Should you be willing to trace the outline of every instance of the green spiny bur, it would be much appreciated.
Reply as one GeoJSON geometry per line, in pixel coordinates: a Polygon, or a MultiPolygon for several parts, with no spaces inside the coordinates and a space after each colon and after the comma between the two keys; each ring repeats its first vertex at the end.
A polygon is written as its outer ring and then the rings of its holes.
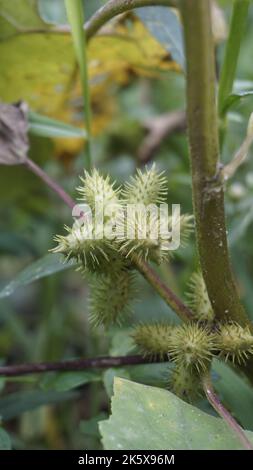
{"type": "Polygon", "coordinates": [[[80,177],[82,185],[77,188],[77,190],[80,195],[80,200],[87,204],[94,211],[96,202],[103,204],[104,209],[110,204],[119,204],[119,198],[120,190],[115,188],[115,182],[111,183],[109,176],[103,177],[105,176],[100,175],[98,171],[95,168],[90,174],[85,170],[84,178],[80,177]]]}
{"type": "Polygon", "coordinates": [[[238,324],[234,323],[221,325],[220,324],[219,328],[216,341],[217,343],[217,347],[220,351],[219,355],[226,361],[231,360],[240,364],[245,363],[249,356],[253,354],[253,336],[250,331],[248,327],[242,327],[238,324]]]}
{"type": "Polygon", "coordinates": [[[145,205],[154,204],[159,204],[166,201],[167,195],[167,179],[163,175],[164,172],[158,172],[154,163],[151,168],[146,168],[143,172],[139,169],[137,170],[137,174],[131,178],[131,182],[125,184],[124,188],[122,192],[122,196],[124,201],[129,204],[136,204],[141,203],[145,205]]]}
{"type": "Polygon", "coordinates": [[[103,266],[108,265],[112,249],[109,240],[103,239],[87,238],[87,225],[83,226],[73,226],[72,228],[65,226],[65,228],[68,233],[66,236],[60,235],[55,236],[53,240],[57,242],[57,246],[50,250],[55,253],[62,253],[67,260],[73,259],[82,265],[82,270],[87,269],[91,271],[99,270],[103,266]]]}
{"type": "Polygon", "coordinates": [[[163,323],[154,323],[152,324],[141,324],[135,327],[132,336],[134,341],[141,353],[145,356],[157,357],[157,356],[162,358],[167,355],[171,338],[173,327],[167,324],[163,323]]]}
{"type": "Polygon", "coordinates": [[[201,382],[200,377],[198,373],[190,368],[184,366],[180,364],[176,364],[171,374],[169,385],[170,390],[182,399],[190,403],[195,401],[202,395],[201,382]]]}
{"type": "Polygon", "coordinates": [[[195,315],[196,320],[211,322],[214,320],[214,314],[207,292],[204,280],[202,274],[199,272],[197,272],[192,275],[189,285],[189,292],[187,293],[188,299],[188,303],[195,315]]]}
{"type": "Polygon", "coordinates": [[[136,294],[135,283],[135,275],[131,271],[122,269],[118,271],[100,275],[99,276],[95,275],[90,279],[90,297],[89,301],[90,305],[90,321],[96,326],[101,325],[108,326],[111,324],[116,323],[120,324],[122,319],[126,316],[128,316],[131,311],[130,304],[136,294]]]}
{"type": "Polygon", "coordinates": [[[173,334],[171,337],[171,342],[169,350],[169,356],[176,364],[180,364],[184,367],[194,368],[198,371],[205,370],[209,365],[212,358],[212,353],[215,348],[215,343],[214,336],[206,329],[195,323],[187,324],[174,328],[173,334]]]}
{"type": "MultiPolygon", "coordinates": [[[[78,270],[86,276],[91,286],[91,318],[94,324],[107,324],[117,322],[129,311],[129,301],[134,293],[134,282],[133,273],[135,265],[133,259],[137,257],[154,262],[158,264],[169,257],[168,242],[159,236],[160,226],[158,214],[151,211],[148,216],[146,236],[142,238],[138,237],[129,240],[126,236],[113,231],[110,239],[105,235],[104,228],[108,226],[115,228],[118,222],[122,220],[122,214],[126,213],[126,204],[140,204],[144,207],[152,203],[158,211],[157,204],[165,201],[167,196],[167,182],[162,173],[157,172],[154,164],[150,169],[146,169],[142,173],[139,169],[131,183],[127,183],[123,192],[116,188],[116,183],[111,183],[109,176],[102,176],[95,168],[90,174],[86,172],[81,179],[82,185],[77,188],[81,201],[90,207],[90,213],[84,217],[82,225],[76,221],[72,228],[66,227],[67,235],[58,235],[54,238],[58,245],[50,251],[63,254],[67,260],[73,259],[80,264],[78,270]],[[94,218],[98,203],[102,210],[103,218],[98,228],[95,222],[94,218]],[[153,227],[157,227],[158,237],[154,236],[153,227]],[[113,213],[108,209],[113,206],[113,213]]],[[[180,216],[181,232],[188,233],[190,229],[190,216],[180,216]]],[[[138,214],[132,223],[137,234],[142,227],[142,219],[138,214]]],[[[121,228],[125,229],[124,216],[121,228]]],[[[159,349],[158,354],[162,354],[159,349]]]]}

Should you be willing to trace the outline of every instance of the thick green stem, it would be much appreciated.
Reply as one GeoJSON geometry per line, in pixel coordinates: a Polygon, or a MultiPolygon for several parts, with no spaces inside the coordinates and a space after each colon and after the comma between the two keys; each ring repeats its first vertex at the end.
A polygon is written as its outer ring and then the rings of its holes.
{"type": "Polygon", "coordinates": [[[214,51],[213,39],[211,29],[210,0],[180,0],[184,28],[187,69],[187,108],[193,188],[193,199],[196,224],[197,241],[201,266],[207,289],[217,320],[233,320],[245,326],[249,321],[241,304],[233,276],[230,263],[227,242],[224,208],[224,200],[223,183],[219,166],[219,156],[217,110],[216,109],[214,51]]]}

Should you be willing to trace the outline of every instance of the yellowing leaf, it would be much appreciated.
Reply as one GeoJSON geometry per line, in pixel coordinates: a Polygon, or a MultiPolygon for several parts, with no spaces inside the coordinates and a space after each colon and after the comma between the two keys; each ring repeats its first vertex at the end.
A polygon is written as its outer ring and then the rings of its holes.
{"type": "Polygon", "coordinates": [[[0,40],[6,39],[17,34],[17,32],[30,31],[41,28],[46,29],[50,27],[40,18],[38,10],[38,4],[37,0],[0,0],[0,40]]]}
{"type": "MultiPolygon", "coordinates": [[[[2,29],[0,36],[0,100],[10,102],[22,100],[27,102],[32,110],[53,118],[78,126],[83,126],[82,99],[81,86],[77,68],[71,35],[53,32],[50,26],[43,22],[38,15],[36,0],[0,0],[0,25],[2,29]]],[[[149,76],[156,76],[161,72],[173,69],[179,71],[179,65],[172,61],[168,53],[150,34],[141,22],[132,15],[128,15],[118,21],[113,21],[103,34],[98,35],[90,40],[88,48],[88,62],[93,120],[92,125],[93,134],[99,134],[111,120],[117,111],[117,102],[115,98],[115,86],[120,86],[129,81],[133,74],[149,76]]],[[[83,146],[83,139],[55,139],[57,154],[74,154],[83,146]]]]}

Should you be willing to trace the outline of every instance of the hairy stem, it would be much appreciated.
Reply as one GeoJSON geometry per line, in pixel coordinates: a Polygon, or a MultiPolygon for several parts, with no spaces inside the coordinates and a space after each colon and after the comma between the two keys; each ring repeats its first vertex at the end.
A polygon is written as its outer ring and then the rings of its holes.
{"type": "Polygon", "coordinates": [[[65,192],[63,188],[46,173],[45,173],[43,169],[36,164],[35,162],[28,158],[26,158],[25,162],[24,160],[24,165],[37,176],[51,189],[59,196],[68,207],[72,210],[73,208],[76,204],[74,200],[65,192]]]}
{"type": "Polygon", "coordinates": [[[203,385],[204,391],[208,400],[212,406],[221,417],[225,420],[228,425],[233,431],[245,449],[249,450],[253,450],[253,445],[248,439],[245,433],[233,417],[223,405],[220,401],[213,388],[210,377],[211,376],[207,375],[203,379],[203,385]]]}
{"type": "Polygon", "coordinates": [[[95,13],[86,24],[85,27],[87,38],[88,39],[95,35],[100,28],[107,22],[115,16],[133,9],[146,6],[164,6],[177,7],[177,0],[110,0],[95,13]]]}
{"type": "Polygon", "coordinates": [[[197,240],[201,266],[207,289],[216,317],[220,320],[234,320],[243,326],[250,323],[241,304],[231,268],[228,250],[225,220],[223,183],[219,166],[219,156],[218,133],[215,87],[214,46],[211,29],[210,0],[180,0],[182,17],[184,28],[187,69],[187,104],[188,126],[192,172],[194,212],[195,212],[197,240]]]}
{"type": "MultiPolygon", "coordinates": [[[[154,362],[163,362],[160,358],[152,359],[138,355],[134,355],[130,356],[118,356],[112,357],[108,356],[104,357],[91,358],[52,362],[32,363],[9,366],[0,366],[0,376],[4,376],[8,377],[42,373],[53,371],[75,371],[95,368],[99,368],[120,367],[126,365],[144,364],[154,362]]],[[[168,361],[167,356],[163,361],[168,361]]]]}
{"type": "Polygon", "coordinates": [[[169,287],[165,285],[157,274],[145,261],[141,260],[137,257],[134,260],[135,265],[138,270],[153,287],[155,291],[159,294],[170,308],[184,321],[188,321],[193,319],[193,314],[191,310],[181,301],[169,287]]]}

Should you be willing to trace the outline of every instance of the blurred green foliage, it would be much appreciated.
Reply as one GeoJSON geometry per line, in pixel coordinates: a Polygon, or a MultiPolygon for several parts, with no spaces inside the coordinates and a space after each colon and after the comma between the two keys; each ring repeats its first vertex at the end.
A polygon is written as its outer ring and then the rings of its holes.
{"type": "MultiPolygon", "coordinates": [[[[11,296],[0,300],[0,356],[1,364],[51,360],[112,354],[124,355],[134,351],[129,335],[132,322],[158,319],[178,321],[176,317],[142,278],[138,278],[140,301],[134,305],[133,318],[121,328],[114,327],[105,335],[101,330],[93,331],[88,323],[87,287],[84,281],[72,268],[15,290],[11,296]]],[[[5,424],[15,448],[55,449],[101,448],[97,422],[108,415],[113,376],[117,375],[143,383],[167,387],[167,370],[164,365],[154,364],[98,372],[37,376],[7,380],[0,379],[0,415],[5,405],[5,424]]],[[[55,233],[61,233],[63,225],[70,222],[69,210],[32,174],[22,167],[0,167],[1,224],[0,239],[0,290],[31,263],[44,256],[53,245],[52,238],[55,233]]],[[[134,75],[117,93],[117,110],[110,125],[93,141],[94,164],[120,181],[126,180],[141,163],[138,159],[139,149],[145,136],[144,121],[167,112],[185,108],[185,80],[182,74],[170,71],[157,78],[139,78],[134,75]]],[[[252,242],[253,218],[253,149],[247,160],[227,185],[226,199],[228,230],[233,262],[242,298],[249,314],[253,320],[253,246],[252,242]]],[[[190,174],[186,133],[176,133],[163,141],[154,156],[160,168],[166,171],[169,183],[169,203],[180,203],[184,212],[192,212],[190,174]]],[[[73,196],[83,164],[82,154],[66,164],[52,157],[53,147],[50,139],[32,135],[30,142],[30,156],[39,164],[73,196]]],[[[198,266],[194,236],[187,246],[176,253],[170,264],[161,268],[160,274],[180,296],[184,297],[191,274],[198,266]]],[[[233,105],[228,116],[228,127],[222,152],[223,163],[229,161],[245,136],[248,119],[253,107],[253,97],[249,96],[233,105]]],[[[251,8],[240,54],[236,84],[239,89],[253,89],[253,69],[251,55],[253,36],[253,8],[251,8]]],[[[40,0],[40,12],[44,19],[57,23],[66,21],[62,0],[40,0]]],[[[85,0],[87,18],[102,4],[102,0],[85,0]]],[[[241,412],[239,403],[233,403],[235,416],[242,422],[246,414],[241,412]]],[[[217,51],[218,69],[222,60],[223,50],[222,44],[217,51]]],[[[225,14],[229,17],[231,2],[223,2],[225,14]]],[[[222,394],[218,370],[214,374],[222,394]]],[[[236,394],[245,389],[238,381],[236,394]]],[[[200,402],[199,406],[210,411],[206,403],[200,402]]],[[[246,425],[253,430],[252,420],[246,425]]],[[[232,400],[228,397],[228,406],[232,400]]]]}

